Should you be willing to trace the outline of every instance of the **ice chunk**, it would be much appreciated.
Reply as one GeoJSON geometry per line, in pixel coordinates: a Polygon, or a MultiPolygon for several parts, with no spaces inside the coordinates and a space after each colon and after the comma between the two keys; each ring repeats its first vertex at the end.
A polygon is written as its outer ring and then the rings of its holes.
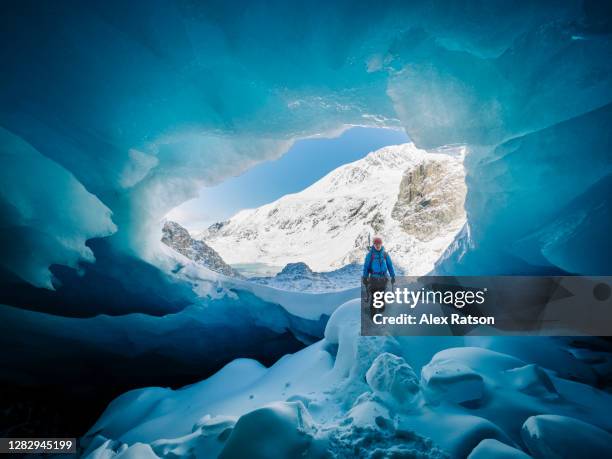
{"type": "Polygon", "coordinates": [[[519,367],[524,365],[525,363],[517,358],[507,354],[473,346],[465,346],[445,349],[435,354],[431,359],[432,363],[446,360],[457,361],[467,366],[476,370],[486,370],[487,372],[498,371],[519,367]]]}
{"type": "Polygon", "coordinates": [[[418,379],[412,368],[406,363],[404,359],[390,353],[386,352],[376,357],[366,374],[366,381],[373,390],[384,395],[388,394],[400,402],[412,399],[419,390],[419,384],[418,379]]]}
{"type": "Polygon", "coordinates": [[[136,443],[129,446],[124,443],[119,443],[108,440],[90,453],[84,457],[87,459],[160,459],[153,451],[150,445],[141,443],[136,443]]]}
{"type": "Polygon", "coordinates": [[[442,401],[446,401],[454,403],[469,403],[474,404],[484,397],[485,388],[482,376],[463,363],[449,359],[436,359],[422,369],[421,377],[425,395],[428,401],[432,403],[436,403],[442,401]]]}
{"type": "Polygon", "coordinates": [[[236,421],[234,417],[220,416],[212,417],[207,414],[204,418],[194,425],[193,432],[185,436],[169,440],[158,440],[150,444],[153,450],[159,457],[187,457],[191,456],[200,457],[217,456],[223,447],[225,442],[229,436],[236,421]]]}
{"type": "Polygon", "coordinates": [[[269,459],[281,457],[304,457],[312,441],[312,437],[315,432],[315,427],[310,415],[301,402],[280,402],[253,411],[240,417],[218,459],[240,459],[247,457],[254,459],[269,459]]]}
{"type": "Polygon", "coordinates": [[[556,374],[566,379],[577,380],[589,384],[595,384],[597,380],[595,373],[591,366],[577,359],[571,352],[571,347],[567,339],[556,337],[545,339],[537,337],[483,337],[467,337],[466,341],[470,345],[489,349],[497,354],[504,354],[515,358],[515,365],[510,365],[505,369],[522,367],[525,362],[532,362],[547,370],[551,370],[556,374]]]}
{"type": "Polygon", "coordinates": [[[547,398],[558,398],[558,394],[550,377],[542,368],[534,364],[530,364],[523,367],[507,370],[506,374],[510,377],[513,385],[520,391],[529,395],[547,398]]]}
{"type": "Polygon", "coordinates": [[[426,411],[422,415],[400,416],[398,423],[397,430],[415,430],[421,435],[428,437],[452,457],[465,458],[483,439],[495,439],[511,445],[512,441],[504,431],[494,423],[479,416],[460,414],[456,414],[454,410],[443,408],[438,414],[434,416],[426,411]]]}
{"type": "Polygon", "coordinates": [[[494,439],[485,439],[478,444],[476,448],[472,451],[468,457],[468,459],[488,459],[492,458],[499,459],[530,459],[529,455],[518,449],[514,448],[494,439]]]}
{"type": "Polygon", "coordinates": [[[536,458],[570,458],[599,459],[612,457],[612,434],[588,423],[570,417],[555,415],[538,415],[530,417],[526,420],[521,431],[521,435],[531,454],[536,458]]]}
{"type": "Polygon", "coordinates": [[[396,339],[391,337],[360,336],[360,311],[361,303],[360,299],[355,299],[340,306],[331,317],[326,327],[325,334],[325,342],[327,349],[335,355],[334,367],[330,377],[338,382],[338,394],[349,407],[357,396],[369,388],[366,383],[366,374],[375,359],[381,354],[386,352],[401,356],[401,347],[396,339]]]}
{"type": "Polygon", "coordinates": [[[353,406],[349,411],[346,418],[345,423],[349,422],[356,426],[375,428],[386,428],[393,425],[392,417],[387,407],[383,405],[382,400],[368,392],[358,397],[353,406]]]}

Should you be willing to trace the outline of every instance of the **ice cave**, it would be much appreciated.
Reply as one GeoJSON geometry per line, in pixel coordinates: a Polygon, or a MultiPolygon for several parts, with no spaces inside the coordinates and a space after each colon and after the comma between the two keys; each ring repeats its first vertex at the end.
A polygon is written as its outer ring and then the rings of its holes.
{"type": "MultiPolygon", "coordinates": [[[[362,160],[399,164],[392,183],[401,188],[406,150],[432,161],[428,172],[445,171],[433,189],[443,194],[451,179],[465,194],[453,204],[448,233],[423,245],[427,263],[405,266],[441,275],[612,275],[612,7],[608,1],[589,0],[484,2],[455,0],[290,2],[152,1],[27,1],[4,4],[0,16],[0,295],[1,437],[77,437],[80,456],[92,459],[165,458],[595,458],[612,457],[612,343],[606,337],[360,337],[358,283],[344,288],[329,282],[317,292],[304,288],[283,289],[269,280],[254,281],[205,267],[161,241],[165,234],[181,235],[180,228],[164,227],[164,216],[200,192],[283,155],[297,142],[317,136],[333,138],[354,127],[402,129],[412,142],[362,160]]],[[[240,219],[206,236],[222,258],[237,256],[233,227],[242,230],[240,219]]],[[[327,265],[340,270],[352,260],[336,255],[306,260],[315,272],[327,265]]],[[[398,222],[393,234],[429,223],[424,219],[398,222]]],[[[330,193],[334,181],[314,184],[310,192],[330,193]]],[[[249,222],[270,221],[262,212],[242,214],[249,222]]],[[[305,210],[287,198],[273,208],[305,210]]],[[[405,209],[389,205],[386,212],[394,216],[405,209]]],[[[342,282],[355,273],[340,271],[342,282]]]]}

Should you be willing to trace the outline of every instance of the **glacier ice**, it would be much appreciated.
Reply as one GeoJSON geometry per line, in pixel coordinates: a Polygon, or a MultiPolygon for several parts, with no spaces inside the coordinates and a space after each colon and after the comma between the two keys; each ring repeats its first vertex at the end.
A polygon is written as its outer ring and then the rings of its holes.
{"type": "MultiPolygon", "coordinates": [[[[20,53],[3,52],[2,95],[6,108],[0,112],[0,126],[23,139],[43,155],[66,169],[110,210],[118,230],[112,245],[150,261],[157,260],[161,217],[177,205],[195,195],[200,186],[217,183],[261,161],[281,155],[295,139],[336,132],[350,125],[402,126],[419,147],[436,147],[452,143],[468,144],[468,240],[459,245],[481,253],[463,256],[461,264],[449,253],[441,272],[512,272],[543,269],[592,274],[606,268],[605,257],[588,258],[574,252],[570,261],[560,255],[566,247],[588,245],[581,231],[574,231],[570,243],[543,243],[535,235],[557,219],[567,198],[578,196],[595,182],[587,176],[599,170],[603,179],[611,164],[599,155],[601,167],[587,163],[609,145],[605,127],[610,115],[606,106],[612,101],[610,38],[606,27],[607,7],[591,1],[532,2],[518,1],[485,8],[449,1],[380,5],[326,5],[320,15],[316,8],[276,6],[271,16],[262,5],[251,5],[244,16],[236,16],[231,8],[220,5],[176,5],[162,1],[145,13],[126,16],[115,8],[94,5],[60,6],[51,14],[48,6],[38,6],[38,14],[23,6],[3,15],[3,42],[19,44],[20,53]],[[562,175],[564,169],[588,168],[569,194],[551,202],[538,195],[551,206],[544,212],[515,213],[517,219],[524,218],[531,231],[509,235],[506,227],[487,218],[512,208],[523,209],[528,188],[497,201],[489,172],[498,174],[491,158],[511,168],[505,179],[516,185],[538,182],[547,191],[558,185],[549,178],[562,175]],[[20,24],[26,23],[42,37],[35,44],[20,24]],[[504,256],[489,264],[486,254],[492,247],[504,256]],[[531,236],[528,251],[513,245],[531,236]],[[555,134],[568,142],[541,143],[555,134]],[[546,166],[558,168],[543,176],[534,174],[546,166]],[[529,167],[521,168],[522,160],[530,161],[529,167]],[[86,30],[92,40],[81,40],[86,30]],[[507,149],[519,147],[513,156],[507,149]],[[67,57],[62,50],[73,49],[67,57]]],[[[604,234],[608,220],[603,214],[589,230],[604,234]]],[[[47,270],[50,260],[39,260],[36,270],[47,270]]]]}
{"type": "Polygon", "coordinates": [[[419,390],[418,380],[412,368],[406,363],[404,359],[393,354],[386,352],[378,355],[372,363],[365,376],[368,384],[374,392],[387,393],[401,402],[414,396],[419,390]]]}
{"type": "Polygon", "coordinates": [[[265,459],[271,457],[305,457],[313,441],[313,436],[316,431],[311,417],[301,401],[294,402],[279,402],[260,408],[240,417],[228,438],[225,446],[219,455],[219,459],[239,459],[247,455],[254,459],[265,459]]]}
{"type": "Polygon", "coordinates": [[[609,242],[606,237],[597,239],[598,244],[594,244],[591,235],[603,234],[611,229],[606,206],[608,195],[606,191],[612,170],[611,139],[607,127],[612,116],[612,104],[539,131],[515,138],[494,147],[474,148],[466,159],[468,194],[466,200],[469,231],[463,233],[465,252],[453,252],[438,265],[440,272],[475,274],[508,274],[524,272],[566,272],[578,274],[604,275],[609,272],[607,259],[609,242]],[[598,191],[597,196],[589,196],[593,188],[598,191]],[[584,253],[578,250],[591,246],[584,253]]]}
{"type": "Polygon", "coordinates": [[[54,263],[76,268],[83,261],[91,262],[95,260],[93,252],[85,243],[90,238],[108,236],[117,230],[111,218],[111,211],[94,195],[89,192],[69,171],[43,155],[23,139],[0,127],[0,156],[3,162],[0,172],[0,244],[1,248],[0,266],[36,286],[53,289],[52,274],[48,267],[54,263]]]}
{"type": "Polygon", "coordinates": [[[425,395],[429,403],[440,403],[441,400],[454,403],[476,404],[482,400],[484,396],[484,384],[482,376],[461,362],[448,359],[436,358],[422,369],[422,383],[425,389],[425,395]]]}
{"type": "MultiPolygon", "coordinates": [[[[295,294],[224,278],[165,251],[160,242],[162,216],[199,190],[282,154],[294,140],[315,135],[330,135],[351,125],[403,127],[418,148],[432,148],[455,143],[466,146],[467,222],[434,270],[445,274],[610,274],[610,209],[612,68],[609,3],[590,0],[483,2],[444,1],[387,2],[374,7],[364,2],[240,4],[159,1],[153,4],[45,3],[12,5],[0,18],[0,120],[1,176],[0,272],[4,349],[17,343],[34,357],[41,347],[60,356],[92,343],[108,358],[81,363],[94,374],[113,375],[112,358],[132,377],[126,355],[144,349],[143,359],[164,349],[186,374],[208,379],[180,390],[149,388],[126,394],[113,403],[92,429],[97,435],[91,457],[141,457],[177,452],[191,442],[221,452],[224,443],[202,433],[188,437],[206,414],[238,418],[267,405],[300,400],[319,429],[330,428],[327,445],[340,456],[356,446],[385,454],[460,455],[522,448],[522,423],[541,412],[567,417],[610,432],[609,394],[594,387],[610,379],[609,360],[597,363],[568,341],[552,339],[361,339],[356,332],[355,293],[295,294]],[[464,403],[461,391],[429,407],[420,399],[402,408],[369,394],[366,373],[382,351],[401,357],[418,373],[431,362],[454,361],[465,374],[479,374],[479,404],[464,403]],[[277,352],[291,352],[296,337],[313,344],[265,369],[257,363],[231,360],[290,330],[293,335],[277,352]],[[207,341],[225,338],[233,351],[211,353],[207,341]],[[232,342],[229,315],[245,326],[232,342]],[[338,427],[336,418],[352,411],[356,419],[338,427]],[[238,388],[228,383],[238,377],[246,386],[238,388]],[[214,325],[219,332],[199,333],[214,325]],[[384,410],[400,417],[396,423],[384,410]]],[[[6,380],[36,382],[36,372],[4,352],[6,380]]],[[[544,433],[534,448],[544,448],[569,421],[537,419],[530,421],[544,433]]],[[[604,344],[592,339],[587,344],[609,355],[604,344]]],[[[602,438],[583,426],[576,435],[602,438]]],[[[151,363],[147,374],[163,373],[151,363]]]]}
{"type": "Polygon", "coordinates": [[[538,415],[528,418],[524,423],[521,434],[533,458],[570,457],[594,458],[609,457],[612,453],[612,436],[609,432],[585,422],[570,417],[555,415],[538,415]]]}
{"type": "Polygon", "coordinates": [[[532,457],[520,450],[507,445],[497,440],[491,439],[485,439],[479,443],[477,447],[472,451],[468,457],[468,459],[485,459],[494,457],[498,459],[528,459],[532,457]]]}

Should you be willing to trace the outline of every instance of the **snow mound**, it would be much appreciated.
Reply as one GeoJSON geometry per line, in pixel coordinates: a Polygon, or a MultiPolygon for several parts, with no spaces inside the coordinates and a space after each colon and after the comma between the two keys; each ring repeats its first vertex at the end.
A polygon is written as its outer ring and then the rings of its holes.
{"type": "Polygon", "coordinates": [[[530,459],[531,456],[518,449],[514,448],[494,439],[486,439],[481,441],[468,457],[468,459],[489,459],[493,458],[498,459],[530,459]]]}
{"type": "Polygon", "coordinates": [[[436,403],[442,400],[454,403],[475,403],[481,400],[484,396],[484,384],[482,376],[464,364],[459,361],[447,359],[435,359],[421,370],[421,377],[427,400],[431,403],[436,403]]]}
{"type": "Polygon", "coordinates": [[[585,422],[570,417],[555,415],[538,415],[527,418],[520,433],[524,441],[534,458],[572,458],[597,459],[612,457],[612,435],[604,430],[585,422]]]}
{"type": "Polygon", "coordinates": [[[225,442],[229,436],[236,421],[233,417],[218,416],[214,418],[207,414],[203,419],[194,425],[193,432],[183,437],[167,440],[157,440],[151,444],[153,451],[160,457],[182,457],[192,455],[196,457],[204,457],[211,455],[217,456],[223,447],[225,442]]]}
{"type": "Polygon", "coordinates": [[[239,459],[247,457],[254,459],[270,459],[275,458],[306,457],[316,429],[308,412],[302,403],[298,402],[279,402],[260,408],[242,416],[237,422],[220,454],[218,459],[239,459]]]}

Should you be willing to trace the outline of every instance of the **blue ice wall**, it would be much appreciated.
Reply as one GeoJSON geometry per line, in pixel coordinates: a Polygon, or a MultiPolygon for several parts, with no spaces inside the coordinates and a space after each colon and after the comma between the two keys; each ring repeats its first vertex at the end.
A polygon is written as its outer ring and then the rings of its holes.
{"type": "MultiPolygon", "coordinates": [[[[551,167],[549,176],[562,176],[553,166],[596,155],[601,173],[610,165],[601,155],[607,139],[580,136],[584,129],[577,119],[612,102],[609,10],[604,3],[591,1],[543,2],[388,2],[375,8],[367,2],[313,2],[254,4],[250,2],[176,2],[120,3],[68,2],[24,2],[5,8],[1,26],[0,126],[17,139],[70,174],[111,211],[118,233],[114,240],[119,249],[141,255],[156,241],[158,217],[196,193],[199,187],[238,173],[256,162],[282,154],[292,139],[337,129],[346,124],[384,125],[400,123],[421,147],[459,142],[470,144],[477,157],[495,158],[514,145],[512,138],[538,139],[538,132],[558,124],[575,146],[552,159],[536,145],[518,150],[502,186],[521,186],[536,179],[546,188],[545,180],[517,167],[521,163],[551,167]]],[[[487,226],[479,201],[487,188],[483,160],[470,161],[469,204],[472,245],[484,247],[497,238],[506,247],[514,243],[504,231],[494,235],[501,225],[487,226]]],[[[4,267],[37,286],[50,286],[50,277],[39,274],[55,261],[70,266],[92,259],[81,243],[63,249],[73,251],[56,260],[57,247],[36,248],[41,255],[29,267],[10,267],[13,256],[4,260],[4,267]]],[[[27,233],[37,224],[18,214],[3,212],[3,227],[27,233]]],[[[113,231],[109,223],[99,222],[96,228],[84,228],[78,238],[68,233],[59,238],[84,239],[113,231]]],[[[31,238],[6,237],[3,245],[19,243],[26,252],[34,247],[31,238]]],[[[575,197],[592,184],[587,177],[574,183],[575,197]]],[[[2,199],[13,207],[18,200],[5,185],[2,199]]],[[[607,110],[593,115],[599,125],[606,124],[607,110]]],[[[540,222],[529,222],[529,226],[546,225],[549,212],[542,213],[540,222]]],[[[81,222],[94,222],[98,216],[82,216],[81,222]]],[[[54,202],[62,196],[45,195],[54,202]]],[[[552,141],[543,147],[556,148],[552,141]]]]}
{"type": "Polygon", "coordinates": [[[565,273],[604,275],[610,274],[610,240],[606,235],[612,231],[609,185],[612,175],[612,136],[609,129],[612,119],[612,104],[526,135],[514,138],[495,147],[477,147],[468,158],[468,186],[470,191],[466,199],[469,227],[459,238],[461,249],[451,248],[437,267],[441,272],[452,273],[459,271],[471,274],[565,273]]]}

